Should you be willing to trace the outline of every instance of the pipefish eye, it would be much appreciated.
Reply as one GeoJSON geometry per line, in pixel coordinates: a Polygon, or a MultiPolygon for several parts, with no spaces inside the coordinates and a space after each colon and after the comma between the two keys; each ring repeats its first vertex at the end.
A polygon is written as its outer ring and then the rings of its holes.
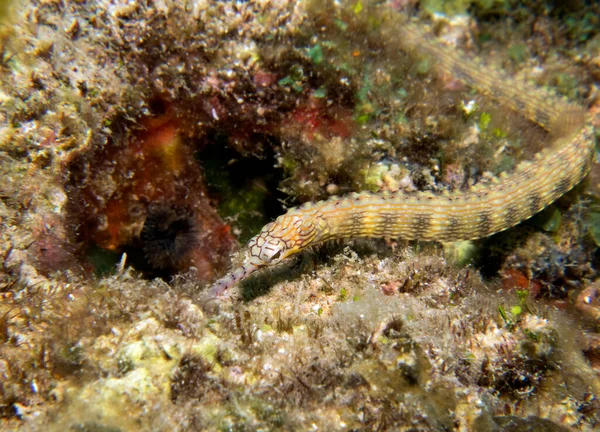
{"type": "Polygon", "coordinates": [[[249,250],[257,265],[266,265],[275,263],[282,259],[287,248],[286,244],[282,239],[269,235],[259,235],[252,239],[249,244],[249,250]]]}
{"type": "Polygon", "coordinates": [[[285,243],[281,240],[275,238],[271,238],[264,243],[260,248],[259,258],[263,261],[267,263],[273,263],[278,261],[281,257],[286,248],[285,243]]]}

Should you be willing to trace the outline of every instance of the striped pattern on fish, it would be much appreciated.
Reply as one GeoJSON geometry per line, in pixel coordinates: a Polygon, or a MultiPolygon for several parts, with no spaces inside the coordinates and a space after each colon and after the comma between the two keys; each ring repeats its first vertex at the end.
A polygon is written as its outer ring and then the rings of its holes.
{"type": "Polygon", "coordinates": [[[504,73],[486,67],[477,61],[461,58],[460,52],[431,40],[431,36],[412,23],[408,23],[398,30],[397,39],[404,50],[421,52],[432,57],[437,70],[448,74],[523,116],[548,131],[551,141],[545,150],[536,156],[534,161],[521,163],[513,174],[501,177],[497,184],[444,194],[395,192],[391,193],[357,193],[303,205],[292,209],[264,227],[247,245],[245,259],[242,265],[215,283],[211,289],[211,294],[216,296],[261,267],[274,265],[309,246],[330,240],[358,237],[376,237],[439,241],[446,242],[482,238],[507,229],[534,215],[578,184],[590,170],[595,148],[593,128],[582,107],[564,101],[543,90],[524,83],[516,83],[504,73]]]}

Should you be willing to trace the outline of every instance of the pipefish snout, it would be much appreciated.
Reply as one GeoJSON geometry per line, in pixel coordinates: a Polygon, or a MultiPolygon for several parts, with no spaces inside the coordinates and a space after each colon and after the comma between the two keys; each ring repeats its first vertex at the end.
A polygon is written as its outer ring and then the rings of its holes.
{"type": "Polygon", "coordinates": [[[486,237],[516,225],[537,213],[578,184],[590,171],[595,145],[593,128],[582,107],[566,102],[526,83],[517,83],[501,71],[492,70],[475,61],[465,59],[450,48],[435,42],[415,25],[407,24],[399,30],[398,38],[407,50],[418,50],[433,57],[437,69],[450,74],[481,93],[491,97],[549,132],[552,142],[534,161],[521,163],[512,174],[502,178],[498,184],[445,194],[421,193],[359,193],[304,205],[290,210],[262,229],[247,245],[243,264],[220,280],[210,290],[215,297],[260,268],[274,265],[307,247],[324,241],[357,237],[380,237],[448,242],[486,237]]]}

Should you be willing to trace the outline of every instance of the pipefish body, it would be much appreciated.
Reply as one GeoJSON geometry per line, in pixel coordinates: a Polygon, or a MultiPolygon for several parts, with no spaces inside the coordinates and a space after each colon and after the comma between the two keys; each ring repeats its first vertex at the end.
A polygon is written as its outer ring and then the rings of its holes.
{"type": "Polygon", "coordinates": [[[445,194],[396,192],[390,193],[357,193],[303,205],[292,209],[264,227],[247,245],[242,265],[216,282],[209,293],[216,296],[260,268],[274,265],[312,245],[330,240],[358,237],[378,237],[447,242],[483,238],[507,229],[531,217],[571,189],[585,177],[591,168],[595,145],[592,125],[583,108],[563,100],[531,85],[515,82],[502,72],[485,67],[480,62],[459,57],[460,52],[431,40],[431,36],[414,24],[408,23],[397,30],[396,40],[405,50],[421,52],[432,57],[436,68],[515,111],[547,131],[552,139],[548,148],[536,156],[534,161],[521,163],[512,174],[502,177],[498,184],[445,194]]]}

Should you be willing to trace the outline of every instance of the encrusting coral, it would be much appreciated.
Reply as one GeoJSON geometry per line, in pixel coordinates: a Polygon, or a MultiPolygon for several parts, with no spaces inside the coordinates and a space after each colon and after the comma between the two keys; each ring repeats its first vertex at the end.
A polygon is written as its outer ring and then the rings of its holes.
{"type": "Polygon", "coordinates": [[[485,59],[486,64],[584,102],[597,127],[600,97],[594,83],[600,76],[596,4],[567,7],[537,2],[457,2],[442,11],[434,1],[181,2],[84,2],[31,0],[0,11],[0,374],[0,423],[2,430],[415,430],[595,430],[600,423],[597,277],[598,257],[595,222],[599,170],[594,163],[589,179],[543,214],[508,231],[483,240],[453,246],[394,240],[353,240],[309,249],[281,266],[246,279],[228,299],[214,301],[203,288],[229,267],[230,253],[286,207],[353,191],[463,191],[475,184],[491,185],[502,171],[510,170],[542,149],[547,133],[467,88],[451,74],[438,74],[431,58],[399,50],[389,36],[412,14],[419,25],[430,25],[435,37],[485,59]]]}

